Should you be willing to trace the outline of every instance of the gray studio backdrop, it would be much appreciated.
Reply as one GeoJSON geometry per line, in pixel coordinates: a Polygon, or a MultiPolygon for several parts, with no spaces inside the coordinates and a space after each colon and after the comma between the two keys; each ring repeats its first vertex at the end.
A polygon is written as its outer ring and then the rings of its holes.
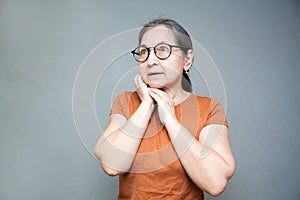
{"type": "MultiPolygon", "coordinates": [[[[218,68],[224,82],[226,97],[225,107],[230,127],[230,138],[237,165],[236,172],[224,193],[215,199],[230,200],[265,200],[300,199],[299,147],[300,143],[299,129],[300,67],[300,2],[296,0],[238,1],[175,1],[171,0],[137,1],[58,0],[53,1],[13,0],[0,0],[0,7],[0,188],[0,200],[7,200],[51,200],[55,199],[60,200],[106,200],[115,199],[118,191],[118,178],[106,176],[83,141],[88,133],[79,134],[74,122],[72,108],[72,93],[76,76],[84,60],[95,47],[115,34],[136,28],[153,18],[160,16],[170,17],[181,23],[189,32],[194,39],[206,49],[218,68]]],[[[103,77],[97,84],[95,110],[101,128],[107,124],[114,86],[121,76],[129,88],[134,71],[134,63],[129,54],[124,53],[111,62],[103,77]]],[[[208,89],[199,76],[195,76],[196,70],[192,70],[194,87],[199,95],[209,95],[208,89]]],[[[103,53],[112,49],[102,49],[103,53]]],[[[214,199],[207,194],[207,199],[214,199]]]]}

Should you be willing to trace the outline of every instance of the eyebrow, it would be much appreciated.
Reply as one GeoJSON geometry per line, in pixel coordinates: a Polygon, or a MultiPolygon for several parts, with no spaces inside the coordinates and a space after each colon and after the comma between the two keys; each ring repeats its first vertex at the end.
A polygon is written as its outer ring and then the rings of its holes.
{"type": "MultiPolygon", "coordinates": [[[[153,46],[155,46],[162,43],[169,44],[170,44],[170,42],[162,41],[159,42],[155,45],[153,46]]],[[[148,46],[144,44],[140,44],[140,46],[147,47],[148,47],[148,46]]],[[[172,43],[173,43],[173,42],[172,41],[172,43]]]]}

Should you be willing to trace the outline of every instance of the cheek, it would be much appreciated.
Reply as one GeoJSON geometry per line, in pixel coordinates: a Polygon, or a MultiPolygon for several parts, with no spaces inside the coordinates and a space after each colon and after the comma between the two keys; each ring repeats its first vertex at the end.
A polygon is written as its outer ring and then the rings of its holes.
{"type": "Polygon", "coordinates": [[[167,79],[178,79],[182,76],[182,72],[181,69],[172,67],[173,68],[168,68],[167,75],[167,79]]]}
{"type": "Polygon", "coordinates": [[[145,68],[143,67],[138,66],[138,72],[139,74],[142,78],[144,82],[147,82],[147,78],[145,70],[145,68]]]}
{"type": "Polygon", "coordinates": [[[169,74],[171,74],[173,76],[181,76],[183,71],[183,64],[180,59],[179,61],[178,59],[178,62],[174,62],[170,63],[168,69],[167,67],[169,74]]]}

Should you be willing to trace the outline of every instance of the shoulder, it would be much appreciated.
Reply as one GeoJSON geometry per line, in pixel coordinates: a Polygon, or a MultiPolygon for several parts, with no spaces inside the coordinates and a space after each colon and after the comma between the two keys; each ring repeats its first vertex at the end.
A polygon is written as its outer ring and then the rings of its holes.
{"type": "Polygon", "coordinates": [[[117,95],[117,96],[115,100],[116,103],[117,101],[119,105],[120,104],[124,106],[126,105],[127,106],[138,103],[140,103],[140,100],[138,96],[137,92],[133,91],[125,91],[121,93],[117,95]]]}
{"type": "Polygon", "coordinates": [[[133,107],[137,107],[134,105],[137,105],[139,100],[138,96],[136,92],[126,91],[123,92],[117,95],[112,106],[110,114],[121,114],[125,116],[127,118],[129,117],[133,107]]]}
{"type": "Polygon", "coordinates": [[[214,98],[203,96],[196,96],[198,104],[198,106],[202,112],[207,113],[213,113],[217,111],[221,111],[224,112],[223,107],[219,101],[214,98]]]}
{"type": "Polygon", "coordinates": [[[205,116],[206,120],[206,121],[205,125],[214,124],[218,124],[225,125],[227,128],[228,126],[228,125],[226,117],[225,112],[222,105],[216,99],[208,97],[202,96],[197,96],[199,108],[200,108],[200,113],[201,113],[205,116]]]}
{"type": "Polygon", "coordinates": [[[121,93],[117,95],[116,99],[123,100],[128,100],[136,97],[137,95],[138,94],[134,91],[125,91],[121,92],[121,93]]]}
{"type": "Polygon", "coordinates": [[[193,95],[196,97],[199,104],[208,105],[215,105],[220,104],[216,99],[209,97],[203,96],[193,95]]]}

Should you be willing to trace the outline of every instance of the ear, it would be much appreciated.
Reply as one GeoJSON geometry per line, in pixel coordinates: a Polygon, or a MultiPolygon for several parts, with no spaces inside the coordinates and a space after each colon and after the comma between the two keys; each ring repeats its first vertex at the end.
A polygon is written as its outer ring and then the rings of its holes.
{"type": "Polygon", "coordinates": [[[191,66],[192,65],[194,56],[193,51],[191,48],[190,51],[189,49],[185,58],[185,62],[184,69],[186,71],[188,71],[191,66]]]}

